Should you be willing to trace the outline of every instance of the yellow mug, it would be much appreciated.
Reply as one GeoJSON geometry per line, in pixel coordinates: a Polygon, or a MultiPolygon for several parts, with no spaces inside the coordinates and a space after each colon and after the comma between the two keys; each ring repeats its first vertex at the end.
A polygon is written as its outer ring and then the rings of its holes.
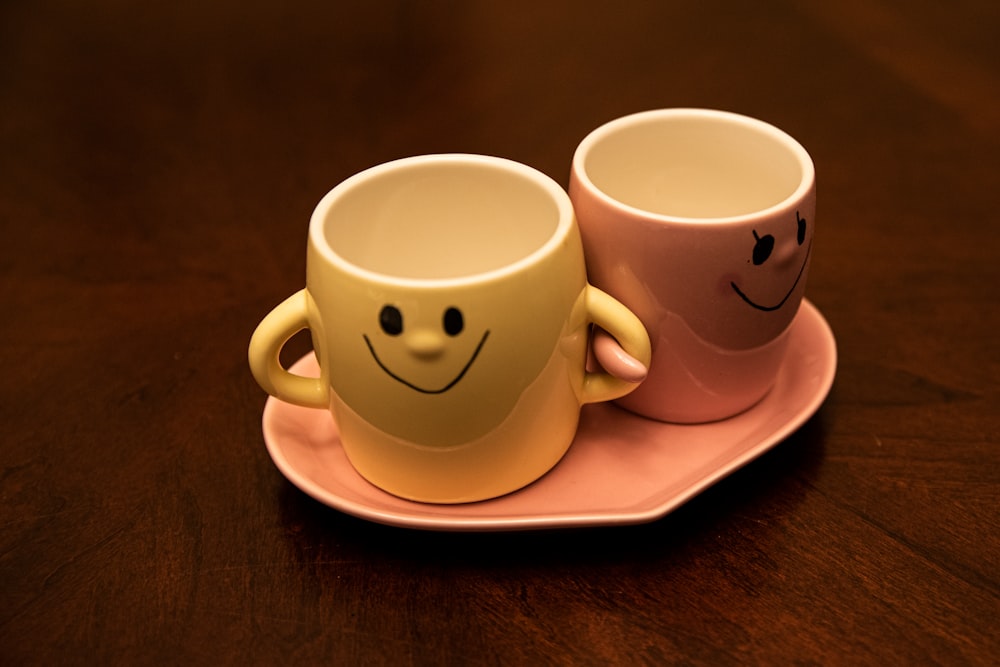
{"type": "Polygon", "coordinates": [[[318,203],[309,226],[306,286],[267,314],[252,336],[248,357],[255,379],[270,394],[289,403],[332,410],[346,455],[359,474],[385,491],[411,500],[440,503],[477,501],[510,493],[541,477],[559,461],[574,440],[582,404],[620,398],[636,387],[635,382],[585,368],[592,323],[610,333],[632,357],[648,367],[651,343],[642,324],[631,311],[587,282],[581,238],[568,195],[549,177],[520,163],[488,156],[454,154],[411,157],[373,167],[342,182],[318,203]],[[279,352],[289,337],[308,327],[321,371],[319,379],[296,376],[280,366],[279,352]]]}

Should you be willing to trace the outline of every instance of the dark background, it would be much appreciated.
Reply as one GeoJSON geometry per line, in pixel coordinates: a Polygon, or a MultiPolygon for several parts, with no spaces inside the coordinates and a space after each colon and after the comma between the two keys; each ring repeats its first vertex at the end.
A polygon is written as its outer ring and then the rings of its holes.
{"type": "MultiPolygon", "coordinates": [[[[7,0],[0,9],[0,661],[6,664],[732,664],[994,664],[1000,657],[1000,545],[998,184],[1000,180],[1000,8],[987,0],[555,2],[168,2],[7,0]],[[565,184],[574,147],[592,128],[626,113],[674,105],[721,108],[758,117],[787,130],[810,150],[818,171],[817,234],[808,292],[837,335],[840,367],[832,393],[817,415],[786,442],[660,521],[630,528],[499,534],[436,534],[370,524],[315,503],[283,479],[267,456],[259,426],[265,396],[248,373],[245,348],[254,326],[272,306],[304,284],[305,234],[312,207],[337,182],[373,164],[408,155],[455,151],[491,154],[526,162],[565,184]]],[[[300,336],[288,358],[306,351],[300,336]]]]}

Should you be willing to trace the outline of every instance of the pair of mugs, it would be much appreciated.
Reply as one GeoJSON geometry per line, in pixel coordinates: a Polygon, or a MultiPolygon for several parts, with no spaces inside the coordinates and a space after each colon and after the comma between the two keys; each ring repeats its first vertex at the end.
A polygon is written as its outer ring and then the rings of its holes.
{"type": "Polygon", "coordinates": [[[555,181],[528,166],[495,157],[453,154],[406,158],[368,169],[339,184],[321,200],[310,219],[306,287],[270,311],[253,334],[248,355],[254,377],[268,393],[289,403],[332,410],[346,455],[358,472],[376,486],[410,500],[440,503],[470,502],[500,496],[532,483],[557,464],[574,440],[582,404],[612,400],[646,418],[692,424],[726,418],[751,407],[771,389],[784,356],[789,328],[802,298],[811,251],[815,202],[814,164],[795,139],[767,123],[732,113],[699,109],[666,109],[635,114],[609,122],[584,138],[573,158],[568,195],[555,181]],[[294,375],[280,366],[279,353],[286,340],[308,327],[320,369],[318,379],[294,375]]]}

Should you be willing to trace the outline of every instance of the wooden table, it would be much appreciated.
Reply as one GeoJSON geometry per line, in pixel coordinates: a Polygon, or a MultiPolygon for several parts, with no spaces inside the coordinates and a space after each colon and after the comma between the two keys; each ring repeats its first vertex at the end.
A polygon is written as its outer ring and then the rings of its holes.
{"type": "MultiPolygon", "coordinates": [[[[1000,657],[1000,351],[1000,215],[1000,5],[984,0],[839,0],[835,2],[475,2],[129,3],[9,2],[0,6],[0,349],[4,365],[0,385],[0,662],[7,664],[858,664],[996,664],[1000,657]],[[271,307],[304,284],[305,232],[313,206],[330,187],[366,167],[407,155],[456,151],[499,155],[532,165],[566,185],[573,148],[593,127],[629,112],[676,105],[721,108],[763,118],[797,137],[815,158],[820,185],[816,243],[807,294],[835,331],[840,361],[833,390],[818,413],[786,441],[658,521],[629,527],[489,533],[441,533],[374,524],[317,503],[284,479],[267,454],[260,429],[265,396],[250,376],[245,357],[250,332],[271,307]]],[[[298,336],[287,353],[291,360],[308,349],[298,336]]]]}

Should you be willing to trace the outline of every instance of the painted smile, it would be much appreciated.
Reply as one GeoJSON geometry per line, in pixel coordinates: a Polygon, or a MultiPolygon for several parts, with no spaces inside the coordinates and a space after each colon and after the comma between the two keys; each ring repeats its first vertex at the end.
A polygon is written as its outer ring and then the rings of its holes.
{"type": "Polygon", "coordinates": [[[732,288],[741,299],[754,308],[763,311],[770,312],[780,309],[785,303],[795,289],[804,272],[805,267],[811,252],[811,241],[796,279],[786,294],[776,305],[770,306],[761,305],[752,300],[737,286],[735,282],[731,282],[732,288]]]}
{"type": "Polygon", "coordinates": [[[367,335],[363,334],[363,337],[374,360],[382,370],[395,380],[418,392],[428,394],[440,394],[446,392],[458,383],[465,375],[479,354],[490,332],[486,330],[483,335],[471,357],[455,378],[443,387],[439,389],[427,389],[416,385],[401,377],[390,370],[379,358],[370,340],[367,335]]]}

